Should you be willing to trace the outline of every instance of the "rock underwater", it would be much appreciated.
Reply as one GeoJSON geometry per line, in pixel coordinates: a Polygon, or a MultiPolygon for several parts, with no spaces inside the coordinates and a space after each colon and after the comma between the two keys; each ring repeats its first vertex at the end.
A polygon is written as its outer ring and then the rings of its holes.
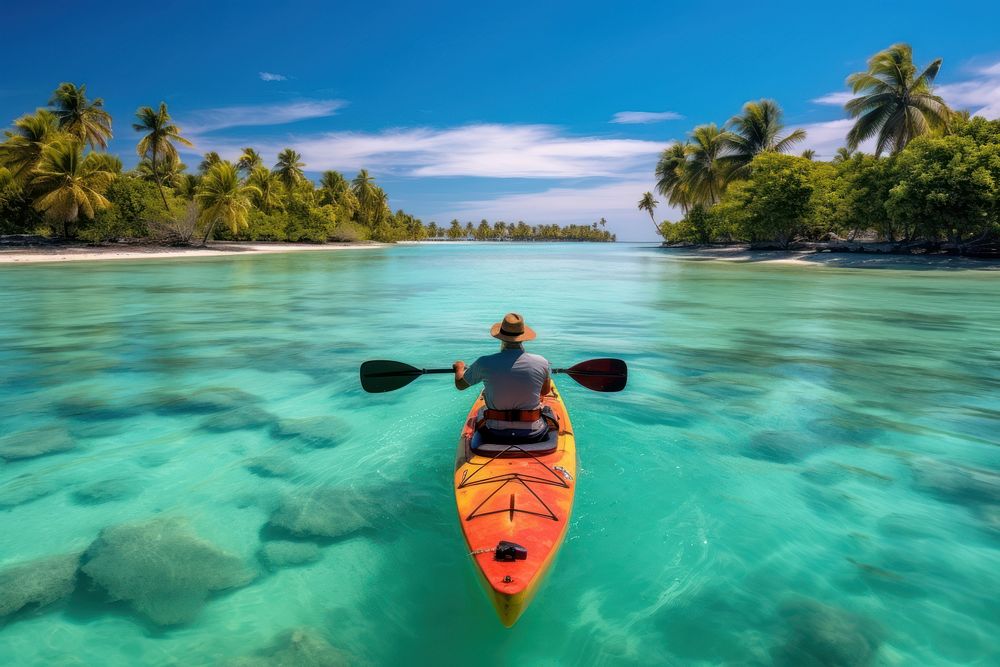
{"type": "Polygon", "coordinates": [[[298,542],[280,540],[265,542],[257,554],[263,564],[272,570],[284,567],[307,564],[319,560],[321,554],[319,546],[311,542],[298,542]]]}
{"type": "Polygon", "coordinates": [[[334,647],[311,628],[298,628],[283,632],[275,638],[269,646],[249,655],[223,662],[224,667],[336,667],[360,664],[354,657],[334,647]]]}
{"type": "Polygon", "coordinates": [[[319,417],[280,419],[272,429],[272,435],[277,438],[293,438],[310,448],[318,449],[334,447],[344,439],[347,432],[347,427],[342,421],[334,417],[323,416],[319,417]]]}
{"type": "Polygon", "coordinates": [[[104,529],[84,555],[82,570],[113,599],[128,602],[136,612],[158,625],[172,625],[188,622],[194,618],[212,592],[244,586],[257,576],[241,559],[223,551],[194,533],[184,520],[169,518],[158,518],[145,522],[119,525],[104,529]]]}
{"type": "Polygon", "coordinates": [[[821,667],[830,666],[861,667],[874,663],[880,643],[881,630],[867,618],[806,598],[790,600],[782,605],[779,611],[786,624],[787,630],[786,641],[771,652],[775,665],[785,665],[797,667],[821,667]]]}
{"type": "Polygon", "coordinates": [[[0,437],[0,458],[9,461],[32,458],[67,451],[75,447],[75,442],[67,430],[56,426],[16,432],[0,437]]]}
{"type": "Polygon", "coordinates": [[[75,588],[80,557],[80,553],[42,558],[14,565],[0,570],[0,624],[13,615],[19,612],[43,608],[70,596],[75,588]]]}
{"type": "Polygon", "coordinates": [[[284,499],[272,514],[268,523],[268,527],[297,536],[328,538],[341,538],[371,526],[370,520],[373,516],[373,503],[375,499],[368,493],[351,489],[321,488],[294,494],[284,499]]]}

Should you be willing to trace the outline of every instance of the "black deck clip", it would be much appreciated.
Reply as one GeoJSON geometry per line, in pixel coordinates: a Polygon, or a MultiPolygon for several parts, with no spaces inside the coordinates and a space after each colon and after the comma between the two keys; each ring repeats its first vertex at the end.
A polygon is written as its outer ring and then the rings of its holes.
{"type": "Polygon", "coordinates": [[[500,541],[494,551],[494,560],[504,562],[512,562],[516,560],[525,560],[527,557],[527,549],[519,544],[507,541],[500,541]]]}

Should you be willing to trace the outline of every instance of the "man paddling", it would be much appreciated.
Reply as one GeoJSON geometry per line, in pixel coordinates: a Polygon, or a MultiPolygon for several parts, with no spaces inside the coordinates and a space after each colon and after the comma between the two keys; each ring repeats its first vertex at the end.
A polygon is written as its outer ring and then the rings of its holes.
{"type": "Polygon", "coordinates": [[[536,338],[535,332],[525,324],[521,314],[507,313],[502,320],[492,326],[491,335],[501,341],[500,352],[480,357],[469,367],[460,359],[453,364],[455,387],[462,391],[480,382],[484,383],[485,412],[482,416],[482,426],[489,433],[501,439],[529,442],[544,438],[549,428],[542,412],[541,397],[551,392],[550,364],[543,356],[525,352],[522,342],[536,338]]]}

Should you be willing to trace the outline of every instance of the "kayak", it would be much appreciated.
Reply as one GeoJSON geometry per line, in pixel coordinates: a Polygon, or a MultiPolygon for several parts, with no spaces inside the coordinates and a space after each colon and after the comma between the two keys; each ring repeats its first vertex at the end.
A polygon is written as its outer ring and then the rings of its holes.
{"type": "Polygon", "coordinates": [[[481,393],[471,408],[459,440],[455,471],[455,496],[461,528],[477,573],[503,624],[509,628],[518,620],[538,590],[564,539],[568,526],[574,497],[576,469],[576,448],[568,412],[553,382],[551,393],[543,399],[543,405],[551,409],[559,424],[558,429],[552,428],[547,439],[539,443],[506,444],[485,442],[475,428],[478,414],[486,406],[481,393]]]}

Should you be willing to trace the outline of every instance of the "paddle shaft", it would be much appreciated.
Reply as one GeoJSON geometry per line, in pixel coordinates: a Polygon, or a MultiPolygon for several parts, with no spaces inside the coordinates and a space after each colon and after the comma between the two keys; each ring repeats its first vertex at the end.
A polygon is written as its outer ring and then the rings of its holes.
{"type": "MultiPolygon", "coordinates": [[[[404,387],[423,375],[432,374],[454,374],[454,368],[420,369],[401,362],[386,360],[373,360],[362,363],[360,371],[362,386],[368,393],[383,393],[404,387]]],[[[556,368],[551,370],[553,374],[565,373],[584,386],[595,391],[614,392],[623,389],[627,380],[627,368],[624,361],[616,359],[594,359],[577,364],[570,368],[556,368]]]]}
{"type": "MultiPolygon", "coordinates": [[[[415,369],[412,371],[395,371],[383,373],[376,372],[368,374],[372,377],[409,376],[414,376],[428,374],[439,374],[454,373],[454,368],[441,368],[437,369],[415,369]]],[[[550,371],[554,374],[561,373],[571,373],[583,376],[616,376],[620,373],[594,371],[574,371],[564,368],[554,368],[550,371]]]]}

